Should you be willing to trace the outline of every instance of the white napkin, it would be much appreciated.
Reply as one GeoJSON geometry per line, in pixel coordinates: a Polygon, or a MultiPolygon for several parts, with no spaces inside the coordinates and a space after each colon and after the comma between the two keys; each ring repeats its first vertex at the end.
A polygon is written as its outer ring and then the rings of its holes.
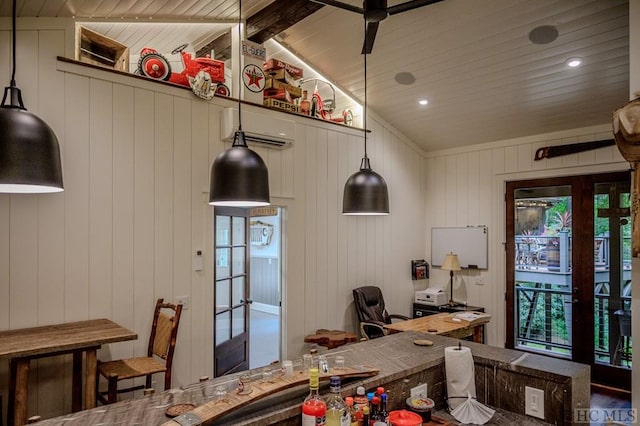
{"type": "Polygon", "coordinates": [[[482,425],[491,419],[495,411],[479,402],[476,400],[469,394],[467,399],[453,410],[451,411],[451,415],[459,421],[466,424],[473,424],[482,425]]]}

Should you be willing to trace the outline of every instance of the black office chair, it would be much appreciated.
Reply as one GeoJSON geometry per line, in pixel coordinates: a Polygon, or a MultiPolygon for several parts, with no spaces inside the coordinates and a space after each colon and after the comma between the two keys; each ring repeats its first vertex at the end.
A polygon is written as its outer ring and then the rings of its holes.
{"type": "Polygon", "coordinates": [[[361,336],[368,340],[384,336],[388,333],[384,326],[386,324],[391,324],[393,319],[404,320],[408,320],[409,317],[397,314],[389,314],[386,309],[384,299],[380,288],[376,286],[365,286],[353,289],[353,293],[356,310],[360,324],[360,328],[361,336]]]}

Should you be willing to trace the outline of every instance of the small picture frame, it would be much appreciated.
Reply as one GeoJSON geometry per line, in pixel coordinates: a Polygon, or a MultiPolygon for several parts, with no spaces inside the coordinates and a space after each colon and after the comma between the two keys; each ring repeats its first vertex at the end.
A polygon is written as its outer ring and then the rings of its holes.
{"type": "Polygon", "coordinates": [[[411,260],[411,271],[413,280],[421,280],[429,278],[429,265],[423,258],[418,260],[411,260]]]}

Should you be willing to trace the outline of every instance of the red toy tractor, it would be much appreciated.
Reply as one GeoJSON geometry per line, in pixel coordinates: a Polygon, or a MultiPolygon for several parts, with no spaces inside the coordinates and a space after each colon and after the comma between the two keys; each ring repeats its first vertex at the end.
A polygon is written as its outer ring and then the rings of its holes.
{"type": "Polygon", "coordinates": [[[189,45],[185,43],[172,51],[172,55],[180,53],[184,69],[179,73],[172,72],[170,63],[166,58],[156,50],[151,48],[144,48],[141,50],[137,73],[150,78],[162,80],[185,86],[190,88],[189,77],[194,78],[201,71],[207,72],[210,76],[212,82],[216,84],[215,94],[222,96],[230,96],[230,89],[224,84],[225,80],[224,73],[224,62],[206,57],[193,59],[193,55],[183,50],[189,45]]]}

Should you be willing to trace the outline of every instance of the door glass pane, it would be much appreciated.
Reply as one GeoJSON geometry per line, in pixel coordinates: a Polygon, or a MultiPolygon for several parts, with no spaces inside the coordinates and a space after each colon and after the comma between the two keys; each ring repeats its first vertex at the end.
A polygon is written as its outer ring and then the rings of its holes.
{"type": "Polygon", "coordinates": [[[562,356],[571,357],[572,283],[571,247],[572,238],[571,219],[571,186],[561,186],[517,189],[515,193],[515,274],[514,281],[515,285],[516,347],[562,356]]]}
{"type": "Polygon", "coordinates": [[[215,287],[216,291],[215,296],[216,309],[216,313],[230,308],[230,282],[231,281],[227,280],[216,282],[215,287]]]}
{"type": "Polygon", "coordinates": [[[231,218],[228,216],[216,216],[216,225],[215,236],[216,240],[215,245],[218,246],[225,246],[230,245],[230,229],[231,218]]]}
{"type": "Polygon", "coordinates": [[[245,284],[244,277],[238,277],[233,279],[233,285],[232,283],[233,291],[232,300],[233,306],[240,304],[245,298],[245,284]]]}
{"type": "Polygon", "coordinates": [[[220,314],[216,315],[215,320],[215,345],[217,346],[226,341],[230,340],[230,324],[231,312],[227,311],[220,314]]]}
{"type": "Polygon", "coordinates": [[[245,329],[245,325],[244,321],[245,317],[245,305],[232,309],[233,314],[232,329],[232,337],[235,337],[243,333],[245,329]]]}
{"type": "Polygon", "coordinates": [[[239,275],[245,273],[245,255],[246,247],[234,247],[232,255],[233,255],[233,262],[232,275],[239,275]]]}
{"type": "Polygon", "coordinates": [[[245,228],[246,218],[242,217],[233,217],[233,245],[245,245],[245,228]]]}
{"type": "Polygon", "coordinates": [[[216,279],[220,279],[228,277],[231,275],[230,262],[230,258],[231,248],[216,248],[216,279]]]}
{"type": "Polygon", "coordinates": [[[595,186],[594,203],[594,267],[595,271],[594,288],[594,358],[596,363],[631,369],[632,348],[631,335],[631,238],[632,226],[630,216],[630,196],[628,183],[599,183],[595,186]]]}

